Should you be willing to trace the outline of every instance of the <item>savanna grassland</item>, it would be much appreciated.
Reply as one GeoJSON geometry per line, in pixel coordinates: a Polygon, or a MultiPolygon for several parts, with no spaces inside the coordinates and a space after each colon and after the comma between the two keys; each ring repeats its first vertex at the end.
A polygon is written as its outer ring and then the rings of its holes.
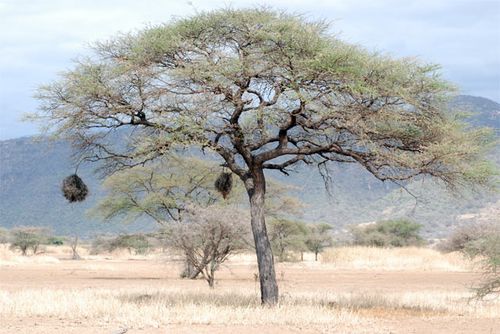
{"type": "Polygon", "coordinates": [[[472,300],[470,288],[480,277],[474,270],[473,265],[456,253],[444,254],[425,248],[380,249],[356,247],[333,248],[326,251],[316,263],[312,254],[306,254],[303,262],[278,263],[277,267],[281,297],[280,305],[273,309],[260,306],[255,255],[241,254],[234,257],[217,272],[215,289],[209,289],[205,281],[181,279],[182,263],[169,252],[141,256],[131,255],[127,252],[93,256],[82,251],[83,261],[70,260],[72,251],[64,246],[48,247],[42,255],[23,257],[11,252],[6,245],[0,245],[0,333],[287,333],[494,333],[500,326],[500,299],[472,300]]]}

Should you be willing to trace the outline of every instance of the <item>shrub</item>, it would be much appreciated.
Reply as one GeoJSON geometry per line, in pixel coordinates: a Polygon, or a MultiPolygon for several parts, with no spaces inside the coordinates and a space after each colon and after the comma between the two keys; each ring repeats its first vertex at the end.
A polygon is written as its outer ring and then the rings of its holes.
{"type": "Polygon", "coordinates": [[[223,262],[230,256],[236,252],[246,248],[248,242],[246,239],[249,233],[246,216],[235,208],[213,205],[206,208],[193,206],[186,209],[182,222],[172,222],[161,231],[162,238],[165,239],[169,246],[184,253],[188,265],[193,267],[197,272],[201,274],[211,288],[214,288],[215,278],[215,273],[223,262]]]}
{"type": "Polygon", "coordinates": [[[459,250],[473,260],[476,260],[482,272],[482,279],[474,289],[476,293],[476,298],[483,298],[491,294],[496,294],[500,293],[500,224],[496,223],[478,223],[466,227],[460,228],[457,232],[453,234],[451,240],[454,241],[460,240],[460,243],[452,243],[453,246],[460,246],[459,250]],[[469,238],[452,238],[457,235],[461,236],[465,235],[469,238]]]}
{"type": "Polygon", "coordinates": [[[498,229],[494,224],[490,223],[476,223],[472,224],[462,225],[456,228],[447,239],[438,245],[439,250],[446,252],[460,251],[464,251],[468,244],[471,242],[482,239],[486,235],[490,234],[495,233],[495,229],[498,229]]]}
{"type": "Polygon", "coordinates": [[[0,244],[7,243],[9,242],[9,231],[6,229],[0,227],[0,244]]]}
{"type": "Polygon", "coordinates": [[[424,244],[423,240],[419,234],[421,227],[421,225],[406,219],[398,219],[394,220],[380,221],[374,224],[354,227],[352,231],[354,239],[354,244],[358,245],[380,247],[395,247],[416,246],[424,244]]]}
{"type": "Polygon", "coordinates": [[[139,234],[124,234],[126,235],[121,235],[111,240],[109,244],[109,252],[118,249],[127,249],[131,255],[132,251],[136,254],[147,254],[151,246],[148,240],[145,235],[139,234]]]}
{"type": "Polygon", "coordinates": [[[12,230],[11,232],[12,238],[11,249],[17,249],[21,251],[24,256],[28,254],[28,250],[31,250],[33,254],[36,254],[39,248],[40,244],[46,242],[47,238],[45,229],[37,227],[20,227],[12,230]]]}
{"type": "Polygon", "coordinates": [[[46,242],[47,242],[48,245],[52,245],[59,246],[64,244],[64,238],[60,237],[52,236],[54,237],[49,237],[46,242]]]}
{"type": "Polygon", "coordinates": [[[93,240],[91,244],[90,253],[91,255],[95,255],[110,252],[110,245],[114,237],[108,236],[98,236],[93,239],[93,240]]]}

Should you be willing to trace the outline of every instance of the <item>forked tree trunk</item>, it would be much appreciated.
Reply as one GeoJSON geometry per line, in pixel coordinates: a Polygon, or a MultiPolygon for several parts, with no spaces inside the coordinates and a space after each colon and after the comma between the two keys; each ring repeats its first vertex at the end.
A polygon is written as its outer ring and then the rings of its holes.
{"type": "Polygon", "coordinates": [[[279,295],[274,265],[274,260],[270,242],[267,234],[264,211],[265,197],[265,181],[264,174],[262,169],[254,169],[252,172],[252,178],[246,181],[246,186],[249,197],[251,213],[251,223],[254,239],[256,251],[259,272],[261,295],[261,300],[263,304],[272,305],[277,304],[279,295]]]}
{"type": "Polygon", "coordinates": [[[81,260],[81,258],[77,251],[78,241],[78,236],[75,236],[71,243],[72,255],[72,259],[75,260],[81,260]]]}
{"type": "Polygon", "coordinates": [[[196,279],[197,279],[200,274],[201,274],[201,270],[197,269],[189,260],[188,256],[187,255],[185,261],[184,265],[184,269],[182,273],[181,274],[181,278],[196,279]]]}

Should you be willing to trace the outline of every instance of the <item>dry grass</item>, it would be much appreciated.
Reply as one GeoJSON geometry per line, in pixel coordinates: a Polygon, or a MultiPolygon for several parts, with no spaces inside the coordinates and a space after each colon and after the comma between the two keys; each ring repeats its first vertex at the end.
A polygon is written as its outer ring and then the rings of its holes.
{"type": "Polygon", "coordinates": [[[5,266],[13,266],[21,264],[48,264],[52,263],[54,264],[59,263],[59,259],[57,257],[51,256],[44,254],[32,256],[23,256],[18,253],[13,251],[9,249],[9,245],[5,244],[0,244],[0,267],[5,266]]]}
{"type": "Polygon", "coordinates": [[[354,326],[370,323],[372,313],[380,314],[381,309],[387,317],[398,315],[416,315],[421,316],[454,315],[494,318],[500,316],[500,300],[486,301],[471,304],[467,301],[471,294],[459,292],[438,292],[434,291],[404,292],[389,294],[365,293],[300,293],[283,295],[279,306],[271,312],[268,308],[260,306],[258,298],[253,291],[223,292],[219,291],[197,290],[182,291],[177,288],[132,288],[119,290],[103,289],[54,290],[40,289],[33,289],[14,292],[0,291],[0,316],[5,317],[15,316],[22,317],[53,317],[74,320],[83,318],[93,322],[111,322],[130,327],[156,327],[167,324],[179,324],[274,325],[309,326],[334,326],[340,324],[354,326]]]}
{"type": "MultiPolygon", "coordinates": [[[[72,259],[72,249],[68,246],[41,246],[37,254],[36,255],[22,256],[20,252],[11,250],[8,244],[0,244],[0,266],[9,266],[27,264],[36,264],[59,263],[61,259],[72,259]]],[[[89,249],[90,245],[83,245],[78,247],[78,252],[82,259],[87,260],[127,260],[131,259],[138,260],[152,260],[156,259],[161,260],[165,260],[170,258],[160,251],[156,251],[146,255],[135,255],[126,250],[116,250],[110,253],[95,255],[90,255],[89,249]]]]}
{"type": "Polygon", "coordinates": [[[299,330],[313,328],[315,332],[332,333],[386,333],[399,326],[390,327],[410,319],[464,319],[481,322],[500,318],[500,298],[470,303],[472,293],[455,281],[450,289],[446,282],[436,281],[425,283],[419,280],[409,285],[404,277],[442,277],[455,278],[470,274],[461,272],[469,269],[470,264],[457,254],[444,254],[424,248],[382,249],[355,247],[328,249],[318,263],[308,254],[305,262],[278,264],[278,270],[287,272],[286,279],[280,279],[281,296],[280,305],[271,311],[259,303],[258,289],[253,280],[255,265],[255,254],[241,254],[233,258],[220,273],[221,283],[212,291],[200,281],[178,280],[176,266],[166,254],[157,253],[141,256],[130,255],[127,251],[90,257],[83,249],[84,261],[58,261],[70,258],[71,252],[63,247],[47,247],[44,255],[23,257],[0,245],[0,263],[20,268],[5,268],[4,276],[12,281],[0,291],[0,322],[16,318],[21,324],[28,319],[38,319],[90,324],[102,328],[108,326],[140,329],[159,328],[166,326],[257,326],[281,328],[285,326],[299,330]],[[16,278],[16,269],[20,273],[31,273],[28,288],[16,278]],[[377,275],[399,280],[381,288],[377,275]],[[337,281],[347,273],[349,279],[343,278],[344,286],[352,276],[356,283],[340,289],[337,281]],[[44,275],[44,281],[49,283],[59,275],[61,285],[32,282],[44,275]],[[166,271],[167,276],[153,270],[166,271]],[[425,270],[437,272],[422,274],[425,270]],[[148,281],[147,277],[156,278],[148,281]]]}
{"type": "MultiPolygon", "coordinates": [[[[312,266],[316,268],[332,269],[332,267],[339,269],[368,270],[418,270],[427,271],[434,270],[454,272],[459,271],[472,271],[472,263],[457,252],[444,254],[436,250],[425,248],[410,247],[402,248],[341,247],[336,248],[330,248],[320,255],[320,262],[314,262],[314,253],[305,253],[303,262],[297,261],[294,265],[305,266],[312,266]]],[[[26,257],[10,250],[8,245],[0,244],[0,265],[58,263],[60,259],[71,259],[72,253],[70,246],[46,246],[42,249],[43,253],[33,256],[26,257]]],[[[131,254],[126,250],[117,250],[109,253],[90,256],[87,245],[82,245],[77,250],[84,260],[146,260],[171,261],[179,256],[170,252],[164,253],[157,251],[144,255],[137,255],[131,254]]],[[[244,253],[233,256],[230,262],[243,264],[256,265],[256,259],[254,254],[244,253]]]]}
{"type": "Polygon", "coordinates": [[[459,253],[453,253],[443,254],[436,250],[425,248],[410,247],[402,248],[382,248],[360,247],[340,247],[327,249],[321,256],[321,262],[327,264],[333,264],[336,268],[345,269],[365,269],[388,270],[418,270],[427,271],[431,270],[452,271],[466,271],[471,269],[471,263],[459,253]]]}
{"type": "Polygon", "coordinates": [[[167,324],[177,324],[190,325],[195,324],[258,325],[327,326],[347,325],[356,327],[368,322],[350,309],[338,309],[325,302],[316,301],[312,298],[298,298],[284,297],[279,307],[270,312],[268,308],[260,306],[258,299],[252,291],[234,293],[203,290],[183,292],[178,289],[141,289],[120,290],[98,289],[64,290],[27,290],[16,292],[0,292],[0,317],[16,316],[25,317],[55,317],[73,320],[84,318],[93,322],[111,322],[128,327],[157,327],[167,324]]]}

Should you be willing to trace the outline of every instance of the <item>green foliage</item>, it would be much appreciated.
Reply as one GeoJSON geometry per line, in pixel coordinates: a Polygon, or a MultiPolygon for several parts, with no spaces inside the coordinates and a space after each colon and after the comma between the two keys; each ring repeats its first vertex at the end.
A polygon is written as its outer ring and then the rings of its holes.
{"type": "Polygon", "coordinates": [[[121,235],[109,241],[109,251],[113,251],[117,249],[127,249],[131,254],[133,250],[135,254],[146,254],[149,250],[151,246],[146,236],[142,234],[130,234],[126,235],[121,235]]]}
{"type": "Polygon", "coordinates": [[[277,257],[280,262],[287,261],[293,259],[293,252],[303,252],[308,249],[305,242],[308,231],[306,224],[294,220],[273,218],[269,220],[269,236],[274,255],[277,257]]]}
{"type": "Polygon", "coordinates": [[[62,237],[52,236],[48,238],[47,237],[46,243],[49,245],[54,245],[59,246],[64,244],[65,239],[62,237]]]}
{"type": "Polygon", "coordinates": [[[117,37],[95,45],[95,57],[79,62],[58,81],[40,88],[41,111],[31,117],[79,144],[82,151],[104,161],[108,170],[115,171],[124,165],[135,165],[155,159],[179,146],[199,146],[219,153],[235,175],[243,177],[254,162],[263,168],[285,171],[293,164],[320,160],[359,163],[378,179],[401,181],[420,175],[435,177],[450,187],[489,187],[495,170],[484,161],[484,155],[493,141],[492,132],[485,129],[467,128],[458,118],[447,116],[445,103],[455,89],[439,76],[439,66],[425,63],[415,58],[398,59],[348,43],[328,34],[328,25],[323,22],[312,22],[299,15],[267,9],[221,9],[192,16],[117,37]],[[112,147],[108,139],[115,131],[104,131],[96,135],[96,128],[113,129],[134,128],[124,147],[112,147]],[[284,145],[268,147],[271,142],[285,143],[279,133],[281,129],[288,143],[296,143],[295,147],[284,145]],[[280,163],[268,163],[272,159],[292,157],[280,163]],[[244,157],[245,164],[238,164],[237,158],[244,157]]]}
{"type": "Polygon", "coordinates": [[[500,225],[497,223],[489,224],[476,224],[466,231],[474,231],[466,235],[470,235],[470,239],[462,244],[461,251],[471,259],[476,260],[483,275],[482,279],[475,288],[476,298],[483,298],[489,295],[495,295],[500,293],[500,225]]]}
{"type": "Polygon", "coordinates": [[[216,201],[219,197],[214,188],[214,182],[218,168],[215,164],[192,157],[184,157],[171,154],[156,163],[145,166],[140,166],[117,173],[107,178],[104,183],[104,187],[108,190],[106,197],[92,210],[92,215],[109,221],[119,217],[128,221],[133,221],[142,216],[146,216],[161,224],[171,220],[180,220],[182,211],[188,203],[195,203],[201,205],[207,205],[216,201]]]}
{"type": "Polygon", "coordinates": [[[418,246],[423,244],[423,239],[420,237],[419,232],[421,228],[421,225],[405,219],[393,220],[381,221],[374,224],[370,224],[363,226],[357,226],[352,229],[354,240],[354,244],[359,245],[378,247],[395,247],[418,246]]]}
{"type": "Polygon", "coordinates": [[[488,295],[500,293],[500,233],[485,236],[482,238],[468,243],[464,251],[473,258],[479,258],[481,267],[483,274],[483,279],[476,288],[476,296],[479,298],[483,298],[488,295]]]}
{"type": "Polygon", "coordinates": [[[315,260],[318,261],[318,254],[322,252],[326,247],[332,246],[333,242],[330,232],[333,228],[330,224],[321,223],[319,224],[313,224],[307,225],[308,229],[308,232],[305,240],[305,244],[309,250],[315,254],[315,260]]]}
{"type": "Polygon", "coordinates": [[[31,249],[32,254],[36,254],[38,250],[40,245],[46,242],[47,238],[45,229],[36,227],[20,227],[11,230],[12,239],[11,244],[11,249],[16,249],[21,251],[22,255],[26,256],[31,249]]]}

